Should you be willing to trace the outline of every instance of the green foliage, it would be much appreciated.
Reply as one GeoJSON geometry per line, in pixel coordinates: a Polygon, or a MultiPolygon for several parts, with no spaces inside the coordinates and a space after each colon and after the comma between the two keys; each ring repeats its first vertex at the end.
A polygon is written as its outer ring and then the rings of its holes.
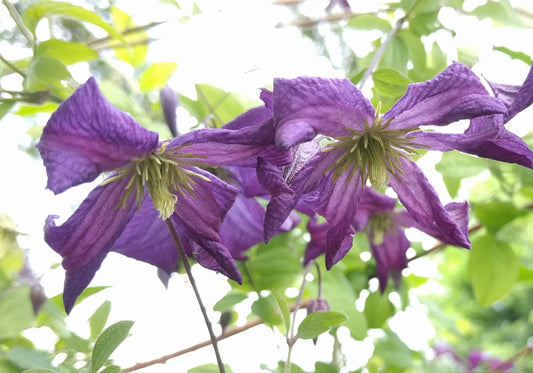
{"type": "Polygon", "coordinates": [[[468,265],[468,272],[471,279],[475,295],[480,304],[486,306],[501,298],[508,293],[512,286],[518,275],[518,261],[512,249],[507,243],[496,240],[491,234],[486,234],[473,241],[472,246],[472,251],[468,265]]]}
{"type": "Polygon", "coordinates": [[[141,91],[148,92],[157,89],[161,89],[165,84],[170,76],[176,68],[177,64],[173,62],[158,62],[149,66],[147,69],[143,71],[139,79],[139,83],[141,91]]]}
{"type": "Polygon", "coordinates": [[[92,354],[91,365],[91,372],[96,373],[106,362],[109,357],[118,346],[126,339],[133,324],[133,321],[120,321],[107,328],[98,338],[95,343],[92,354]]]}
{"type": "Polygon", "coordinates": [[[299,338],[306,339],[312,339],[317,337],[328,330],[332,327],[337,326],[343,323],[347,318],[342,314],[338,312],[330,311],[326,311],[320,312],[314,312],[308,315],[300,324],[298,328],[298,334],[299,338]]]}
{"type": "Polygon", "coordinates": [[[380,328],[385,323],[387,319],[393,315],[395,310],[393,304],[389,300],[386,294],[381,294],[378,292],[370,293],[365,302],[364,314],[365,314],[369,329],[370,328],[380,328]]]}

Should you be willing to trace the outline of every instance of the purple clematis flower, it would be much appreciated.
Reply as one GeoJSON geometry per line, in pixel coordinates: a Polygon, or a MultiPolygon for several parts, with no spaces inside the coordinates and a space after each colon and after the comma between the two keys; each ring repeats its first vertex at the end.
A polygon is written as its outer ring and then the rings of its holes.
{"type": "MultiPolygon", "coordinates": [[[[57,194],[73,186],[93,180],[103,172],[112,171],[110,177],[92,191],[70,218],[60,226],[55,225],[56,216],[48,216],[45,227],[45,241],[63,257],[63,266],[66,270],[64,303],[67,313],[71,310],[77,297],[91,281],[108,252],[114,251],[154,265],[168,273],[174,272],[177,262],[177,252],[164,219],[168,219],[174,225],[186,253],[205,267],[218,271],[240,283],[241,277],[229,250],[221,242],[219,232],[222,221],[235,200],[238,190],[200,167],[216,165],[256,166],[258,156],[267,158],[275,164],[290,161],[290,152],[279,152],[273,144],[272,125],[268,120],[259,121],[260,125],[240,131],[233,129],[201,130],[166,141],[160,141],[157,134],[142,127],[129,116],[111,105],[101,94],[95,81],[92,77],[58,108],[45,127],[38,147],[47,170],[48,178],[47,187],[57,194]]],[[[265,107],[258,107],[234,120],[238,123],[251,117],[268,119],[270,110],[265,107]]]]}
{"type": "MultiPolygon", "coordinates": [[[[393,278],[395,286],[398,287],[401,279],[401,271],[408,266],[406,254],[407,250],[411,245],[405,234],[404,228],[413,227],[446,243],[450,243],[446,236],[442,234],[435,223],[425,226],[419,224],[406,210],[395,210],[396,200],[366,187],[361,198],[357,214],[352,224],[353,232],[366,231],[372,253],[376,262],[376,270],[381,292],[384,292],[387,286],[389,275],[393,278]]],[[[309,221],[308,230],[312,238],[306,248],[304,259],[305,264],[326,251],[326,240],[329,227],[328,221],[317,225],[315,216],[309,221]]],[[[444,207],[456,220],[463,230],[468,230],[468,205],[461,203],[450,203],[444,207]]],[[[350,236],[346,236],[343,241],[339,250],[340,255],[344,256],[352,246],[352,240],[350,236]]]]}
{"type": "Polygon", "coordinates": [[[265,239],[280,224],[302,196],[313,195],[308,204],[329,223],[326,241],[326,268],[330,267],[343,257],[342,243],[352,232],[352,227],[367,180],[376,190],[390,185],[415,221],[422,226],[434,226],[449,242],[466,248],[470,246],[467,231],[441,203],[436,192],[413,159],[417,148],[433,149],[433,141],[428,141],[421,127],[428,125],[444,126],[461,119],[469,119],[492,114],[503,114],[508,110],[501,100],[490,96],[480,81],[470,69],[459,63],[455,63],[430,81],[409,85],[406,94],[383,116],[372,105],[349,80],[312,78],[278,79],[274,80],[273,99],[274,122],[276,127],[276,143],[283,150],[311,140],[322,134],[332,141],[309,159],[292,180],[286,181],[278,168],[261,160],[258,168],[263,185],[272,195],[265,223],[265,239]]]}

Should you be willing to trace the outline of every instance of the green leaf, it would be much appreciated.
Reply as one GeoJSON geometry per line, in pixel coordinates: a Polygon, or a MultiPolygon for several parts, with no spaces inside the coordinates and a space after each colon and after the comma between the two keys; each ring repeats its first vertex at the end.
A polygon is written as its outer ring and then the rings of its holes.
{"type": "Polygon", "coordinates": [[[321,334],[327,331],[332,327],[340,324],[347,320],[346,316],[338,312],[332,311],[326,311],[322,312],[314,312],[308,315],[303,319],[298,328],[298,336],[303,339],[310,339],[317,338],[321,334]]]}
{"type": "Polygon", "coordinates": [[[133,324],[133,321],[121,321],[112,325],[105,330],[96,341],[95,343],[91,360],[91,372],[96,373],[106,362],[109,357],[118,346],[126,339],[133,324]]]}
{"type": "Polygon", "coordinates": [[[10,290],[0,295],[0,339],[17,336],[16,335],[20,332],[28,327],[34,319],[33,310],[30,297],[30,286],[25,286],[17,289],[10,290]]]}
{"type": "Polygon", "coordinates": [[[499,51],[506,54],[512,58],[515,59],[525,62],[528,66],[532,64],[532,60],[531,56],[530,56],[525,53],[517,51],[512,50],[504,46],[495,46],[494,45],[493,50],[499,51]]]}
{"type": "Polygon", "coordinates": [[[71,42],[55,39],[51,39],[46,41],[45,41],[38,44],[36,50],[36,55],[44,55],[58,60],[66,65],[70,65],[79,62],[92,60],[98,58],[98,53],[93,49],[84,44],[71,42]]]}
{"type": "Polygon", "coordinates": [[[100,372],[101,373],[119,373],[121,372],[121,368],[120,367],[115,365],[112,365],[105,368],[105,369],[100,372]]]}
{"type": "MultiPolygon", "coordinates": [[[[52,113],[58,108],[59,104],[51,102],[47,102],[42,105],[21,105],[14,114],[24,116],[32,116],[38,113],[52,113]]],[[[38,127],[37,125],[33,127],[38,127]]],[[[41,129],[43,128],[41,125],[41,129]]]]}
{"type": "Polygon", "coordinates": [[[497,1],[488,1],[487,3],[476,8],[470,13],[480,19],[489,18],[498,26],[506,25],[515,27],[519,27],[524,26],[522,22],[515,12],[511,4],[506,0],[501,0],[497,1]]]}
{"type": "MultiPolygon", "coordinates": [[[[110,287],[108,286],[97,286],[93,287],[90,287],[85,289],[76,300],[75,305],[77,305],[83,301],[91,296],[100,292],[110,287]]],[[[62,294],[59,294],[49,299],[51,299],[59,308],[63,309],[64,307],[62,298],[62,294]]]]}
{"type": "Polygon", "coordinates": [[[275,299],[271,294],[265,297],[261,297],[253,303],[251,308],[253,312],[263,320],[266,325],[271,326],[276,326],[281,325],[283,321],[278,310],[278,306],[275,299]]]}
{"type": "MultiPolygon", "coordinates": [[[[116,55],[119,59],[128,63],[134,67],[140,67],[145,61],[148,49],[148,44],[144,42],[147,38],[147,35],[145,31],[140,31],[124,36],[126,43],[122,46],[114,49],[116,55]]],[[[130,15],[124,12],[115,6],[111,6],[111,12],[112,20],[117,30],[122,31],[132,28],[136,26],[130,15]]]]}
{"type": "Polygon", "coordinates": [[[30,92],[45,90],[55,87],[61,87],[60,81],[70,79],[71,75],[63,63],[57,59],[42,55],[35,57],[30,64],[27,74],[24,80],[24,89],[30,92]]]}
{"type": "Polygon", "coordinates": [[[280,309],[283,322],[285,329],[285,330],[289,330],[290,326],[290,310],[288,305],[284,297],[277,291],[273,290],[272,293],[280,309]]]}
{"type": "Polygon", "coordinates": [[[178,65],[174,62],[156,62],[149,66],[141,75],[139,79],[139,83],[141,91],[148,92],[157,89],[161,89],[167,82],[169,78],[178,65]]]}
{"type": "Polygon", "coordinates": [[[405,77],[398,72],[392,69],[382,69],[375,71],[373,75],[374,85],[379,94],[384,96],[397,97],[402,96],[405,92],[407,88],[407,85],[411,83],[409,79],[405,77]]]}
{"type": "Polygon", "coordinates": [[[409,59],[412,61],[414,70],[422,70],[426,68],[426,64],[427,60],[426,55],[426,51],[424,45],[419,36],[417,36],[408,29],[403,29],[397,34],[404,42],[407,47],[409,55],[409,59]]]}
{"type": "MultiPolygon", "coordinates": [[[[193,369],[188,370],[188,373],[219,373],[219,369],[217,365],[213,364],[207,364],[200,366],[192,368],[193,369]]],[[[224,364],[225,370],[227,373],[231,373],[232,371],[229,367],[228,365],[224,364]]]]}
{"type": "Polygon", "coordinates": [[[407,65],[409,58],[409,53],[406,45],[403,39],[397,35],[391,39],[389,44],[385,50],[381,59],[378,66],[380,68],[387,68],[395,70],[402,74],[407,74],[407,65]]]}
{"type": "Polygon", "coordinates": [[[378,292],[370,293],[366,300],[364,312],[367,319],[368,327],[371,328],[380,328],[386,320],[394,314],[394,306],[389,300],[386,294],[381,294],[378,292]]]}
{"type": "Polygon", "coordinates": [[[91,316],[89,319],[90,333],[90,339],[95,341],[100,334],[104,328],[109,316],[111,308],[111,303],[108,301],[104,301],[98,308],[91,316]]]}
{"type": "Polygon", "coordinates": [[[122,36],[108,23],[102,19],[99,15],[85,8],[66,2],[47,2],[33,3],[27,7],[22,14],[22,18],[23,22],[34,35],[34,33],[38,22],[43,18],[55,15],[60,15],[72,17],[79,20],[91,23],[105,30],[108,34],[113,36],[120,40],[123,40],[122,36]]]}
{"type": "Polygon", "coordinates": [[[315,373],[338,373],[338,370],[334,365],[322,362],[316,362],[315,365],[315,373]]]}
{"type": "Polygon", "coordinates": [[[6,352],[6,356],[9,361],[21,369],[32,369],[30,368],[45,370],[54,369],[50,358],[46,352],[40,351],[35,350],[20,346],[16,346],[6,352]]]}
{"type": "MultiPolygon", "coordinates": [[[[401,340],[396,334],[388,333],[386,338],[376,343],[374,354],[383,358],[386,363],[398,368],[407,369],[412,365],[413,353],[401,340]]],[[[383,371],[393,371],[392,367],[388,367],[383,371]]]]}
{"type": "Polygon", "coordinates": [[[349,328],[351,336],[357,340],[361,340],[365,338],[367,334],[367,323],[365,315],[358,311],[355,306],[356,296],[355,292],[351,284],[343,273],[336,267],[322,274],[322,280],[323,296],[329,304],[331,310],[344,314],[348,318],[343,325],[349,328]]]}
{"type": "Polygon", "coordinates": [[[486,203],[474,205],[474,212],[476,217],[483,226],[493,233],[497,231],[506,224],[510,222],[517,217],[527,214],[528,210],[519,210],[510,202],[493,201],[486,203]]]}
{"type": "Polygon", "coordinates": [[[451,197],[455,197],[459,189],[461,180],[462,179],[475,176],[487,168],[487,162],[485,159],[461,153],[457,151],[450,151],[442,154],[442,160],[435,166],[436,170],[442,174],[445,185],[451,197]]]}
{"type": "Polygon", "coordinates": [[[472,243],[472,249],[468,264],[468,274],[471,280],[475,296],[479,303],[484,306],[487,306],[506,295],[510,290],[518,275],[518,260],[512,248],[506,243],[498,240],[491,234],[487,234],[477,238],[472,243]]]}
{"type": "Polygon", "coordinates": [[[533,282],[533,269],[528,268],[523,266],[519,266],[519,274],[517,280],[518,281],[520,281],[533,282]]]}
{"type": "Polygon", "coordinates": [[[62,373],[79,373],[80,371],[71,364],[66,362],[62,362],[58,367],[58,370],[62,373]]]}
{"type": "Polygon", "coordinates": [[[27,369],[21,372],[22,373],[57,373],[57,371],[49,369],[33,368],[31,369],[27,369]]]}
{"type": "Polygon", "coordinates": [[[213,306],[213,310],[216,311],[222,312],[230,310],[237,304],[248,298],[248,296],[246,293],[238,292],[232,292],[227,294],[222,298],[213,306]]]}
{"type": "Polygon", "coordinates": [[[14,101],[7,101],[3,102],[0,102],[0,119],[1,119],[6,115],[8,114],[11,109],[12,109],[16,102],[14,101]]]}
{"type": "Polygon", "coordinates": [[[255,254],[251,255],[247,262],[248,268],[253,277],[254,284],[257,290],[284,289],[293,282],[298,274],[302,271],[302,267],[297,257],[292,253],[284,245],[276,246],[278,245],[271,246],[261,245],[255,254]]]}
{"type": "Polygon", "coordinates": [[[388,33],[392,28],[390,22],[382,18],[375,15],[367,14],[363,14],[352,18],[348,21],[347,26],[355,29],[362,30],[379,30],[384,33],[388,33]]]}

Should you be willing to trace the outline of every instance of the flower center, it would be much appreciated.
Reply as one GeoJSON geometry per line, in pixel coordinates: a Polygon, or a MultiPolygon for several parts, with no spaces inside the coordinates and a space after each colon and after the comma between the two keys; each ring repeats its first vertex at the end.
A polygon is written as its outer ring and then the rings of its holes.
{"type": "Polygon", "coordinates": [[[375,189],[383,188],[390,180],[391,173],[396,177],[400,174],[405,175],[400,166],[401,158],[409,159],[418,153],[412,148],[414,136],[407,136],[408,133],[412,132],[417,128],[395,129],[388,129],[393,118],[384,121],[380,113],[381,103],[379,103],[373,123],[369,124],[368,120],[365,121],[365,129],[361,132],[347,127],[351,135],[338,137],[323,149],[325,151],[342,150],[342,155],[326,171],[333,170],[333,180],[335,181],[346,171],[352,169],[348,181],[352,178],[356,171],[360,171],[361,182],[363,186],[368,178],[375,189]]]}
{"type": "Polygon", "coordinates": [[[125,208],[128,199],[134,189],[136,194],[136,202],[139,210],[145,195],[145,186],[152,199],[154,206],[162,219],[167,219],[175,212],[178,195],[188,193],[194,196],[194,186],[196,182],[194,178],[210,181],[206,177],[185,167],[200,167],[205,165],[197,162],[187,160],[192,154],[175,152],[178,148],[170,150],[167,149],[168,142],[161,144],[160,149],[141,158],[134,158],[131,164],[118,170],[116,175],[106,180],[103,184],[129,176],[129,181],[125,189],[125,193],[117,205],[125,208]]]}
{"type": "Polygon", "coordinates": [[[390,232],[391,229],[394,229],[395,225],[389,213],[386,212],[382,213],[377,213],[372,215],[369,219],[366,226],[366,230],[370,240],[375,245],[379,245],[383,243],[385,235],[390,232]]]}

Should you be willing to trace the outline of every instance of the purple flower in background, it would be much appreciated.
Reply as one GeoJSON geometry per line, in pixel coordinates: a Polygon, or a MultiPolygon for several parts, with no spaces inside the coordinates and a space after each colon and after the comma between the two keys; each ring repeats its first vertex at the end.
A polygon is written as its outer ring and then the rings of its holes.
{"type": "MultiPolygon", "coordinates": [[[[366,188],[361,198],[357,214],[352,224],[353,232],[366,231],[370,247],[376,263],[376,270],[381,292],[384,292],[387,286],[389,276],[391,275],[397,288],[401,278],[401,272],[408,264],[406,254],[407,250],[411,245],[405,234],[404,228],[414,227],[447,243],[447,237],[442,234],[435,223],[428,226],[421,226],[406,210],[395,210],[396,200],[383,194],[376,192],[370,188],[366,188]]],[[[307,263],[319,255],[326,252],[326,239],[329,228],[329,222],[317,224],[314,216],[307,225],[311,238],[305,252],[304,263],[307,263]]],[[[450,203],[444,207],[456,220],[462,230],[468,230],[468,205],[461,203],[450,203]]],[[[353,244],[350,236],[346,236],[341,245],[339,252],[343,257],[353,244]]]]}
{"type": "Polygon", "coordinates": [[[436,192],[413,159],[417,148],[434,149],[432,141],[428,141],[425,134],[439,132],[424,132],[421,127],[427,125],[444,126],[461,119],[470,119],[480,116],[505,113],[507,109],[499,99],[490,96],[480,81],[470,69],[460,63],[455,63],[428,82],[410,84],[405,95],[383,115],[362,94],[349,80],[312,78],[278,79],[274,80],[273,101],[274,123],[276,127],[276,143],[282,149],[288,149],[321,135],[331,138],[331,142],[310,158],[291,181],[281,183],[279,168],[269,166],[266,162],[259,162],[259,168],[268,174],[261,182],[272,195],[265,224],[265,233],[272,232],[303,195],[308,195],[306,203],[329,223],[326,241],[326,268],[330,267],[343,257],[342,242],[353,232],[352,223],[356,216],[362,195],[368,180],[376,190],[389,185],[396,192],[400,201],[419,225],[435,227],[446,241],[466,248],[470,246],[467,231],[441,203],[436,192]]]}
{"type": "MultiPolygon", "coordinates": [[[[229,129],[195,131],[165,142],[160,142],[157,133],[146,130],[125,113],[112,106],[101,94],[95,81],[92,77],[56,110],[45,127],[38,147],[47,170],[48,180],[47,187],[57,194],[73,186],[93,180],[103,172],[112,171],[110,177],[92,191],[70,218],[60,226],[55,225],[56,216],[48,216],[45,227],[45,241],[63,257],[63,266],[66,271],[64,298],[65,309],[69,312],[78,296],[90,282],[108,252],[114,251],[154,265],[168,273],[176,269],[177,253],[164,219],[169,219],[175,227],[186,253],[205,267],[218,271],[240,283],[241,277],[229,250],[221,244],[219,233],[221,222],[235,200],[238,190],[200,167],[215,165],[256,166],[258,156],[265,157],[275,164],[290,161],[290,153],[278,151],[273,144],[273,137],[270,122],[265,121],[254,128],[241,131],[229,129]]],[[[246,119],[252,115],[269,117],[264,106],[242,115],[246,119]]]]}
{"type": "Polygon", "coordinates": [[[351,9],[351,7],[348,1],[349,0],[330,0],[330,1],[326,8],[326,11],[330,11],[336,7],[337,5],[344,11],[350,11],[351,9]]]}
{"type": "Polygon", "coordinates": [[[472,350],[466,359],[462,359],[451,347],[443,344],[438,344],[433,347],[437,358],[448,355],[451,356],[455,363],[467,371],[480,371],[503,372],[511,371],[515,364],[511,361],[503,361],[490,355],[483,351],[476,349],[472,350]]]}

